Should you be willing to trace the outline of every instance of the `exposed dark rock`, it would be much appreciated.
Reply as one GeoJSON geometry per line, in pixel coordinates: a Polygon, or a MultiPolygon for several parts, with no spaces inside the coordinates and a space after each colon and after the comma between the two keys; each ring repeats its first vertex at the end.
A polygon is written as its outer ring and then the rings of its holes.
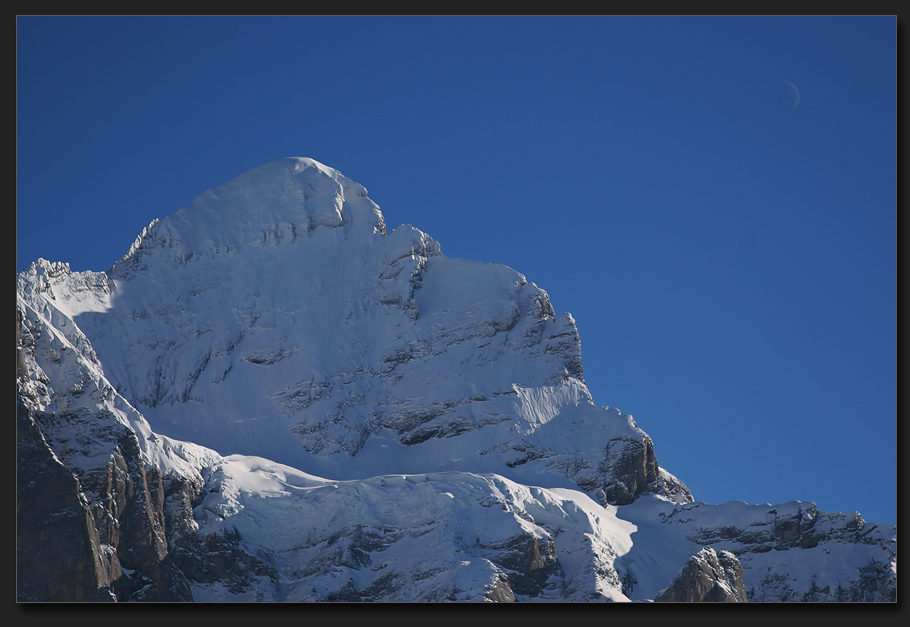
{"type": "Polygon", "coordinates": [[[697,554],[690,558],[673,580],[669,587],[660,592],[655,598],[655,602],[747,602],[747,597],[742,577],[744,572],[743,566],[733,554],[727,551],[716,551],[710,547],[706,547],[697,554]]]}
{"type": "Polygon", "coordinates": [[[643,438],[642,440],[622,439],[613,439],[607,446],[606,462],[610,472],[604,489],[609,503],[620,505],[629,504],[641,493],[647,491],[649,485],[659,480],[659,470],[650,438],[643,438]]]}
{"type": "Polygon", "coordinates": [[[111,598],[109,591],[113,578],[119,575],[119,569],[102,547],[92,516],[78,480],[54,455],[32,417],[19,398],[17,405],[17,601],[81,601],[111,598]]]}
{"type": "Polygon", "coordinates": [[[539,597],[548,585],[551,577],[562,577],[562,571],[552,539],[546,539],[542,543],[533,535],[520,535],[496,545],[481,545],[479,549],[487,553],[487,558],[504,570],[505,583],[514,600],[515,595],[530,597],[539,597]]]}
{"type": "Polygon", "coordinates": [[[183,576],[165,561],[167,553],[163,514],[163,488],[157,472],[147,472],[134,434],[124,432],[107,465],[99,469],[82,469],[79,477],[66,468],[45,438],[41,428],[20,397],[17,413],[18,438],[17,473],[18,491],[17,512],[18,595],[21,600],[44,601],[70,601],[106,598],[129,600],[140,591],[142,600],[168,601],[192,599],[183,576]]]}
{"type": "Polygon", "coordinates": [[[738,546],[734,550],[737,555],[800,548],[813,548],[825,541],[862,542],[862,534],[872,531],[857,512],[852,517],[842,513],[827,514],[818,511],[814,502],[804,502],[795,511],[780,512],[778,508],[769,509],[767,519],[758,518],[742,529],[732,525],[728,526],[703,528],[696,533],[688,535],[689,540],[706,545],[724,541],[735,542],[738,546]]]}
{"type": "MultiPolygon", "coordinates": [[[[221,581],[233,592],[243,591],[257,577],[275,575],[266,564],[239,547],[239,538],[215,534],[199,537],[195,532],[192,507],[201,487],[186,478],[161,477],[157,469],[143,463],[135,433],[105,425],[105,415],[59,414],[53,416],[31,413],[21,393],[17,397],[17,600],[21,601],[192,601],[191,582],[221,581]],[[37,418],[52,428],[68,423],[92,422],[97,427],[93,444],[109,440],[113,447],[107,463],[99,467],[79,467],[78,475],[64,465],[45,435],[37,418]]],[[[62,455],[74,454],[76,442],[66,442],[62,455]]]]}
{"type": "Polygon", "coordinates": [[[819,541],[818,537],[812,532],[818,518],[818,512],[814,503],[808,503],[800,507],[797,512],[789,516],[778,516],[775,512],[775,516],[771,531],[772,536],[776,542],[776,548],[781,549],[797,546],[804,548],[811,548],[817,546],[819,541]]]}
{"type": "Polygon", "coordinates": [[[608,443],[605,458],[596,472],[579,472],[575,479],[581,488],[593,494],[598,494],[602,491],[607,503],[615,505],[626,505],[631,503],[642,494],[661,494],[675,499],[680,498],[691,503],[693,499],[687,487],[667,473],[663,472],[657,462],[652,441],[646,434],[641,439],[625,438],[615,438],[608,443]]]}
{"type": "Polygon", "coordinates": [[[203,536],[188,534],[178,542],[171,554],[173,562],[188,579],[201,583],[221,582],[232,594],[239,594],[247,590],[256,579],[263,577],[278,578],[275,570],[263,561],[240,548],[240,536],[233,532],[207,534],[203,536]]]}

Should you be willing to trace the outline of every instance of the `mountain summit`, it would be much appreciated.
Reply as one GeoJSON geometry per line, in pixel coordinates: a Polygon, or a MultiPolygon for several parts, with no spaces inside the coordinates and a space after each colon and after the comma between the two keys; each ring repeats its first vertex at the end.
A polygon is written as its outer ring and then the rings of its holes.
{"type": "Polygon", "coordinates": [[[179,264],[195,256],[231,253],[268,244],[289,243],[321,227],[385,233],[384,221],[377,205],[367,198],[367,190],[335,170],[311,159],[301,158],[285,158],[258,167],[221,186],[209,190],[197,197],[192,204],[161,221],[153,221],[136,240],[126,255],[116,264],[115,268],[136,267],[152,250],[167,251],[159,254],[159,263],[179,264]]]}
{"type": "Polygon", "coordinates": [[[628,414],[596,405],[584,381],[579,334],[571,314],[556,314],[546,292],[509,267],[445,257],[437,241],[407,224],[387,232],[384,217],[363,186],[313,159],[287,158],[266,164],[202,194],[189,206],[150,224],[109,271],[72,273],[65,263],[38,260],[17,276],[19,600],[620,600],[653,599],[673,582],[675,598],[687,598],[680,570],[706,546],[717,548],[741,579],[731,583],[756,600],[786,600],[807,595],[887,600],[894,594],[896,530],[864,522],[858,514],[823,514],[810,503],[758,506],[697,504],[686,486],[657,463],[653,443],[628,414]],[[48,533],[80,541],[42,544],[48,533]]]}

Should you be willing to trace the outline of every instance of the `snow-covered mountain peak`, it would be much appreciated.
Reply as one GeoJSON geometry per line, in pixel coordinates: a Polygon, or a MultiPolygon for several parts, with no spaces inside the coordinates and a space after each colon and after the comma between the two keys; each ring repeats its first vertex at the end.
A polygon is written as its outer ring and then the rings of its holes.
{"type": "Polygon", "coordinates": [[[83,333],[114,387],[142,413],[157,433],[207,446],[222,453],[256,455],[335,479],[362,478],[376,473],[484,470],[534,482],[542,472],[563,487],[582,485],[598,498],[623,503],[646,491],[691,501],[685,486],[657,466],[649,437],[620,412],[596,406],[584,382],[578,330],[570,314],[556,314],[546,293],[508,266],[444,257],[437,242],[418,229],[404,224],[386,235],[382,214],[360,185],[313,159],[289,158],[265,164],[199,195],[191,205],[149,225],[110,272],[84,275],[49,266],[46,278],[23,276],[20,294],[36,312],[60,312],[58,326],[83,333]]]}
{"type": "Polygon", "coordinates": [[[368,197],[366,188],[320,162],[307,158],[290,157],[274,161],[253,169],[224,184],[203,192],[188,206],[162,220],[153,220],[142,232],[124,256],[115,266],[123,272],[144,265],[144,259],[153,250],[170,265],[179,264],[198,256],[235,252],[242,249],[290,243],[306,237],[317,228],[342,228],[345,237],[370,237],[385,233],[385,223],[378,206],[368,197]]]}
{"type": "Polygon", "coordinates": [[[201,195],[189,206],[146,227],[124,257],[108,272],[72,272],[67,263],[37,260],[17,276],[17,595],[20,600],[548,600],[569,601],[691,598],[688,592],[722,589],[726,600],[889,600],[896,595],[896,529],[864,522],[858,513],[824,514],[810,502],[764,505],[696,503],[686,486],[657,463],[653,443],[628,414],[596,404],[584,381],[579,333],[572,315],[555,311],[546,292],[508,266],[445,257],[434,238],[407,224],[386,234],[383,217],[362,186],[311,158],[269,162],[201,195]]]}

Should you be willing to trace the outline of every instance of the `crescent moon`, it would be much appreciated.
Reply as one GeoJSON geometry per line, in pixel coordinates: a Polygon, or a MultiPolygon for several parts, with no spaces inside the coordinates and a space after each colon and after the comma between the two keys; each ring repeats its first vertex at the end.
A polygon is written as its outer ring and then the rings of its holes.
{"type": "Polygon", "coordinates": [[[800,94],[798,88],[791,81],[783,80],[789,89],[791,94],[792,104],[791,112],[795,110],[798,106],[800,101],[800,94]]]}

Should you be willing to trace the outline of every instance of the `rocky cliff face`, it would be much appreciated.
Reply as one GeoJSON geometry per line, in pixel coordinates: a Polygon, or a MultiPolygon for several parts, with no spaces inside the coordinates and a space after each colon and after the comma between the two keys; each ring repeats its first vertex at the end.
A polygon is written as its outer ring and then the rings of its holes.
{"type": "Polygon", "coordinates": [[[669,587],[660,592],[655,598],[655,602],[747,602],[747,597],[742,578],[744,570],[736,556],[727,551],[716,551],[710,547],[706,547],[688,561],[674,578],[669,587]]]}
{"type": "MultiPolygon", "coordinates": [[[[734,555],[744,569],[742,578],[747,601],[791,602],[796,601],[894,601],[896,597],[896,529],[892,526],[866,523],[857,512],[827,513],[818,511],[814,503],[797,501],[776,505],[752,505],[736,502],[714,505],[699,502],[675,504],[640,499],[622,510],[625,518],[642,528],[655,527],[660,530],[645,536],[617,561],[617,567],[627,582],[634,582],[635,588],[626,592],[633,599],[655,598],[690,559],[704,547],[734,555]],[[653,562],[660,559],[663,567],[656,575],[653,562]]],[[[691,578],[682,588],[693,587],[691,578]]]]}
{"type": "Polygon", "coordinates": [[[220,580],[236,584],[263,568],[221,534],[198,535],[191,504],[198,495],[203,482],[171,471],[165,478],[158,466],[147,462],[134,429],[117,419],[115,403],[104,403],[96,410],[70,403],[84,394],[110,400],[117,395],[104,380],[85,368],[70,390],[61,393],[49,385],[61,374],[50,368],[50,376],[37,365],[35,350],[53,355],[50,364],[60,367],[71,367],[70,358],[85,367],[85,361],[74,357],[81,352],[60,339],[52,330],[20,309],[17,313],[17,505],[17,601],[192,601],[189,581],[195,579],[197,571],[216,571],[220,580]],[[244,565],[229,573],[200,545],[227,550],[228,562],[244,565]],[[41,405],[53,411],[40,411],[41,405]]]}
{"type": "Polygon", "coordinates": [[[180,574],[168,563],[163,521],[163,487],[156,473],[148,473],[128,435],[112,453],[107,465],[91,475],[77,476],[58,459],[44,437],[38,422],[20,401],[18,405],[17,422],[19,441],[17,511],[18,540],[17,544],[18,564],[17,597],[20,601],[41,600],[83,601],[90,600],[135,600],[178,601],[192,598],[180,574]]]}
{"type": "Polygon", "coordinates": [[[784,505],[768,513],[695,503],[687,487],[658,464],[653,443],[628,415],[595,404],[584,382],[579,334],[571,314],[556,314],[545,292],[508,267],[443,257],[439,243],[409,225],[387,232],[382,215],[362,186],[311,159],[288,159],[268,164],[200,196],[190,207],[149,225],[111,271],[73,273],[65,263],[36,262],[17,277],[18,595],[19,600],[304,600],[480,601],[653,599],[702,546],[714,546],[722,567],[711,580],[739,593],[723,551],[734,553],[746,572],[742,579],[751,601],[860,595],[873,601],[894,598],[894,527],[870,526],[859,517],[818,513],[812,504],[784,505]],[[805,590],[793,585],[785,564],[796,559],[818,574],[805,590]],[[838,577],[825,576],[834,562],[846,565],[838,577]],[[840,543],[856,554],[847,560],[840,543]]]}
{"type": "Polygon", "coordinates": [[[109,589],[114,577],[112,565],[102,549],[94,522],[77,480],[71,471],[57,460],[46,444],[40,431],[20,402],[17,411],[17,601],[58,600],[65,601],[103,600],[106,594],[110,599],[109,589]]]}

